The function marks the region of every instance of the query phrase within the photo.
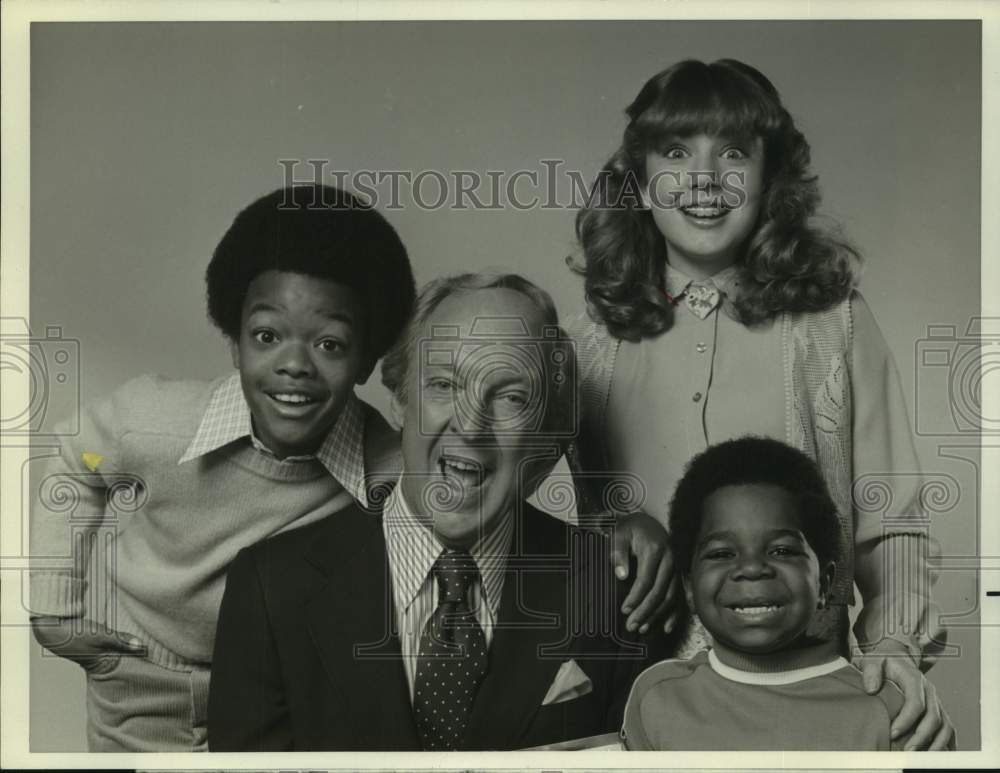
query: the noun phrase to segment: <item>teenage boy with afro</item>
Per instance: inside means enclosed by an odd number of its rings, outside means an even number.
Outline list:
[[[61,437],[61,449],[38,478],[31,528],[32,556],[38,559],[31,574],[30,605],[35,636],[47,649],[84,667],[87,677],[88,744],[91,751],[193,751],[206,749],[206,707],[215,629],[228,566],[241,547],[336,513],[355,501],[367,505],[366,479],[381,470],[396,471],[398,438],[379,413],[353,394],[400,332],[414,304],[414,281],[407,253],[394,229],[380,214],[344,191],[320,185],[280,189],[254,202],[239,213],[214,252],[206,274],[209,317],[228,339],[237,373],[208,383],[142,376],[83,410],[78,435]],[[97,602],[86,572],[95,548],[114,556],[93,584],[106,587],[107,602]],[[68,484],[79,501],[68,513],[59,494]],[[111,545],[95,539],[110,527],[117,533]],[[115,516],[117,501],[129,501],[129,512]]]

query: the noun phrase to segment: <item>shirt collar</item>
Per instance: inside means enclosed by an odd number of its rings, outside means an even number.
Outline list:
[[[438,558],[445,550],[425,522],[412,513],[402,492],[401,476],[385,504],[383,519],[397,611],[402,612],[414,602]],[[513,528],[513,519],[508,513],[489,534],[484,535],[469,551],[478,566],[487,604],[494,619],[497,618]]]
[[[291,464],[317,459],[340,484],[359,502],[367,507],[368,503],[364,478],[364,413],[361,402],[352,392],[333,426],[314,455],[287,457],[279,462]],[[182,464],[213,452],[236,441],[248,438],[259,452],[274,456],[254,435],[249,407],[246,402],[238,374],[234,374],[218,385],[211,396],[196,434],[177,464]]]
[[[785,685],[799,682],[832,673],[848,665],[848,661],[842,657],[838,657],[826,663],[774,672],[763,672],[747,671],[727,665],[720,660],[713,649],[708,651],[708,660],[711,668],[720,676],[731,681],[754,685]]]
[[[738,298],[740,287],[739,268],[734,264],[718,272],[705,280],[696,280],[671,265],[668,262],[665,266],[665,276],[664,281],[666,293],[675,299],[679,299],[692,283],[713,286],[723,295],[724,307]]]

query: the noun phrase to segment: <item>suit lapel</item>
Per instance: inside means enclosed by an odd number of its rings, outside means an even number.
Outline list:
[[[575,577],[570,576],[565,525],[527,507],[516,527],[504,580],[498,617],[490,650],[489,671],[476,694],[462,746],[466,749],[511,749],[516,747],[517,739],[536,714],[563,660],[552,648],[567,639],[567,592]]]
[[[345,533],[343,516],[335,516],[339,522],[314,544],[307,557],[323,576],[307,603],[308,626],[328,678],[340,693],[353,729],[351,740],[357,742],[357,748],[390,749],[419,749],[419,742],[412,716],[408,685],[402,663],[399,638],[396,634],[395,613],[381,518],[365,513],[355,519],[356,529]]]

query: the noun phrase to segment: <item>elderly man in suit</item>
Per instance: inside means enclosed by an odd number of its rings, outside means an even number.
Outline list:
[[[554,305],[546,293],[517,275],[464,275],[435,280],[422,292],[410,327],[383,365],[383,379],[403,413],[401,476],[372,512],[357,508],[243,550],[230,570],[218,628],[209,705],[209,745],[212,750],[511,750],[617,731],[630,683],[667,646],[658,627],[644,637],[627,629],[621,611],[623,583],[608,572],[610,540],[598,530],[569,526],[525,502],[556,463],[574,426],[572,349],[559,333]]]

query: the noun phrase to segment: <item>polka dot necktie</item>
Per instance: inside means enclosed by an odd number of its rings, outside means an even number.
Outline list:
[[[414,688],[414,708],[415,720],[424,750],[455,750],[460,740],[479,684],[487,669],[486,637],[468,603],[468,591],[479,572],[473,558],[466,551],[447,551],[438,558],[432,571],[438,586],[438,606],[428,621],[421,635]]]
[[[718,290],[711,282],[706,284],[691,284],[684,294],[683,299],[690,310],[701,319],[705,319],[718,304],[721,296]]]

